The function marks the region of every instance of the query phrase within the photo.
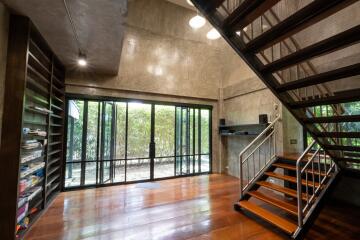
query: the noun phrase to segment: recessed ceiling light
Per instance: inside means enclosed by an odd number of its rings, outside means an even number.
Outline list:
[[[87,62],[86,55],[81,53],[80,52],[77,62],[79,66],[83,67],[87,66]]]
[[[206,22],[205,18],[202,17],[198,15],[196,15],[196,16],[190,19],[189,24],[193,29],[198,29],[204,26]]]
[[[192,2],[189,0],[187,0],[187,3],[192,6],[194,6]]]
[[[207,38],[211,40],[215,40],[220,38],[221,36],[219,32],[214,28],[210,30],[207,34]]]

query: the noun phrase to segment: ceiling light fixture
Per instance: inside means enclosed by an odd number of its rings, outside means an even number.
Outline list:
[[[79,54],[77,61],[77,62],[79,66],[83,67],[87,66],[87,64],[86,55],[85,55],[83,50],[81,47],[81,46],[74,22],[70,11],[66,1],[67,0],[63,0],[63,2],[68,18],[73,31],[74,37],[76,43],[78,48]]]
[[[215,40],[220,38],[221,36],[219,32],[214,28],[210,30],[207,34],[207,38],[211,40]]]
[[[206,22],[205,18],[202,17],[198,15],[195,16],[189,20],[189,25],[194,29],[198,29],[204,26]]]
[[[79,66],[83,67],[87,66],[87,62],[86,55],[82,53],[79,53],[78,61],[77,61]]]
[[[192,0],[187,0],[187,2],[190,6],[194,6],[192,2],[190,1]]]

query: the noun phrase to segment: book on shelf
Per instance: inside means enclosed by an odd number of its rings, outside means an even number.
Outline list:
[[[32,187],[36,185],[42,180],[42,176],[32,175],[31,175],[28,177],[20,180],[19,189],[20,194],[21,194]],[[38,175],[40,175],[39,173]]]
[[[25,140],[27,141],[23,141],[22,146],[23,149],[28,150],[35,149],[41,147],[42,147],[42,145],[39,141],[35,140]]]
[[[50,114],[48,113],[53,113],[53,111],[47,109],[42,107],[36,106],[29,106],[30,109],[32,109],[45,113]]]
[[[21,163],[23,164],[38,158],[42,157],[43,151],[44,150],[35,150],[37,151],[33,151],[29,153],[23,154],[21,157]]]
[[[45,162],[40,162],[38,163],[32,163],[25,165],[21,166],[20,171],[20,176],[21,178],[25,178],[27,176],[31,174],[40,175],[44,174],[42,172],[44,171],[37,171],[39,170],[43,170],[44,166],[45,166]]]
[[[24,135],[37,136],[45,137],[47,136],[47,132],[40,129],[33,129],[27,128],[23,128],[23,133]]]

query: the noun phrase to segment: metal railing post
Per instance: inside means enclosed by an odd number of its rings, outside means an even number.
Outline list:
[[[240,197],[242,200],[243,194],[243,172],[242,159],[242,155],[239,156],[240,171],[239,176],[240,174]]]

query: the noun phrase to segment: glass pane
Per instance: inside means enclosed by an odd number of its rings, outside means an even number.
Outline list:
[[[81,163],[66,163],[65,180],[65,187],[71,187],[80,186],[81,172]]]
[[[114,172],[113,181],[114,183],[123,182],[125,181],[125,161],[114,161],[113,164]]]
[[[199,109],[196,109],[195,112],[195,130],[194,128],[195,132],[195,154],[198,154],[199,152]]]
[[[97,150],[98,130],[98,113],[99,103],[97,102],[88,102],[88,112],[87,133],[87,139],[86,150],[87,154],[86,155],[86,159],[87,161],[91,160],[92,161],[97,159]]]
[[[96,162],[87,162],[85,166],[85,185],[91,185],[96,184]]]
[[[210,138],[209,129],[210,111],[208,110],[201,110],[201,153],[204,154],[209,154],[209,145],[210,141],[209,136]]]
[[[210,170],[210,159],[209,155],[201,155],[201,172],[209,172]]]
[[[103,126],[103,146],[102,159],[104,160],[108,160],[112,159],[112,151],[113,133],[112,129],[113,125],[112,126],[113,114],[113,104],[111,103],[105,103],[104,106]]]
[[[156,156],[159,157],[174,156],[175,121],[174,117],[175,111],[175,106],[167,106],[155,105],[155,134],[156,152]]]
[[[69,102],[68,123],[67,136],[67,154],[66,161],[68,162],[77,161],[81,160],[82,148],[83,123],[84,103],[84,101],[72,100],[70,101]]]
[[[126,134],[126,103],[118,102],[116,104],[116,135],[115,154],[115,158],[118,159],[125,159],[125,154]]]
[[[155,166],[154,173],[154,177],[157,178],[161,178],[174,176],[174,168],[175,166],[174,161],[174,157],[169,157],[171,158],[158,158],[154,160]]]
[[[133,103],[129,103],[128,106],[128,153],[127,151],[128,158],[149,158],[149,147],[151,131],[151,105],[149,104]]]
[[[111,179],[110,175],[111,171],[111,161],[106,160],[99,163],[99,169],[100,183],[104,184],[105,183],[109,183]]]
[[[181,159],[182,143],[182,112],[181,107],[176,107],[176,175],[180,175],[181,173]]]
[[[127,163],[127,181],[134,181],[145,180],[150,178],[150,159],[143,159],[139,160],[128,160]]]

